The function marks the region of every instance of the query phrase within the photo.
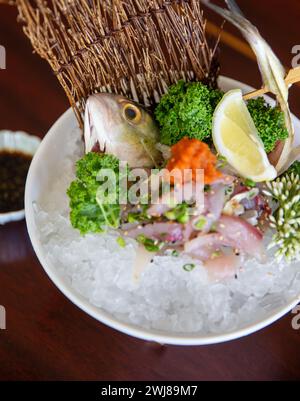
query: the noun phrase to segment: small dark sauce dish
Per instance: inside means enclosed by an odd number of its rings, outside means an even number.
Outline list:
[[[32,155],[27,154],[17,151],[1,150],[0,153],[0,213],[7,213],[17,211],[24,209],[24,197],[26,178],[32,159]]]

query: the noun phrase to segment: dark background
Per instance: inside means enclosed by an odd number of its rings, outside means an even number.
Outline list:
[[[0,303],[7,308],[7,331],[0,331],[0,380],[20,379],[25,380],[215,380],[268,380],[300,379],[300,332],[291,328],[292,313],[269,327],[248,337],[228,343],[212,346],[183,348],[172,346],[163,346],[134,339],[110,329],[86,315],[73,305],[58,291],[45,274],[34,253],[23,221],[0,227]],[[0,5],[0,44],[7,49],[7,70],[0,70],[0,129],[22,130],[43,137],[49,128],[68,106],[63,92],[47,64],[33,53],[30,45],[16,21],[16,11],[8,6]],[[300,43],[300,2],[295,0],[245,0],[239,3],[246,14],[259,29],[287,67],[291,65],[291,48]],[[227,44],[223,44],[221,53],[222,73],[257,87],[262,83],[254,59],[236,51]],[[300,87],[295,85],[291,92],[292,111],[300,116]],[[237,31],[227,24],[224,29],[240,37]],[[221,22],[214,14],[206,13],[215,24]]]

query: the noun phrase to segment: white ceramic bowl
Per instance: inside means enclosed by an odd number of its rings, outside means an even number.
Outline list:
[[[4,131],[0,131],[0,150],[18,151],[33,156],[38,148],[41,142],[40,138],[33,136],[21,131],[14,132],[6,130],[2,130]],[[14,221],[22,220],[25,216],[25,212],[23,208],[23,210],[15,211],[4,213],[0,213],[0,225],[3,225],[9,222]]]
[[[47,261],[45,253],[40,241],[39,231],[35,223],[35,216],[33,203],[38,202],[40,197],[44,190],[55,177],[53,175],[55,171],[55,165],[59,163],[64,154],[64,150],[66,146],[64,142],[64,132],[71,130],[77,127],[76,120],[72,110],[68,110],[53,126],[44,139],[32,162],[27,180],[25,196],[25,207],[28,230],[35,251],[44,269],[53,282],[65,295],[71,301],[85,312],[99,321],[111,327],[129,335],[142,339],[165,344],[190,345],[202,345],[222,342],[239,338],[259,330],[269,325],[287,313],[297,305],[300,300],[300,296],[291,300],[282,308],[276,308],[263,320],[258,320],[246,327],[224,334],[213,335],[213,334],[205,336],[197,334],[180,334],[169,332],[162,332],[155,330],[149,330],[138,327],[132,324],[127,324],[118,320],[113,316],[102,309],[94,306],[86,299],[77,293],[65,279],[59,275],[55,267]],[[226,91],[233,88],[240,88],[246,92],[254,89],[233,79],[221,77],[220,82],[221,88]],[[296,126],[296,131],[300,132],[300,121],[294,117],[294,122]]]

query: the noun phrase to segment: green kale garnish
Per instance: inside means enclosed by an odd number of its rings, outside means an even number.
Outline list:
[[[161,132],[160,142],[171,147],[184,137],[194,138],[207,142],[211,141],[212,131],[212,124],[213,114],[224,93],[218,90],[211,89],[200,82],[185,82],[181,80],[176,84],[170,87],[168,93],[163,96],[155,111],[155,117],[159,124]],[[284,115],[279,107],[273,107],[267,104],[262,96],[258,98],[250,100],[247,105],[250,113],[264,145],[266,152],[269,153],[274,149],[277,142],[284,140],[288,137],[288,131],[285,125]]]
[[[290,174],[293,173],[295,174],[293,175],[298,175],[300,178],[300,161],[295,161],[290,167],[286,173]]]
[[[70,199],[70,206],[71,210],[70,215],[71,222],[73,227],[79,230],[81,234],[103,232],[106,227],[110,227],[117,228],[120,223],[120,206],[118,202],[119,186],[119,160],[113,156],[100,154],[91,152],[86,155],[76,163],[76,179],[71,184],[67,192]],[[102,183],[97,179],[99,172],[103,169],[110,169],[114,171],[117,178],[116,183],[115,194],[110,194],[105,198],[98,193]],[[111,204],[107,200],[113,195],[114,200]]]
[[[220,91],[211,89],[200,82],[188,82],[180,81],[176,84],[171,86],[167,94],[163,96],[155,111],[155,117],[159,124],[161,131],[161,143],[172,146],[185,136],[202,140],[210,139],[212,130],[212,117],[216,106],[224,94]]]
[[[263,97],[260,97],[256,99],[252,99],[248,101],[248,109],[258,131],[264,145],[266,152],[269,153],[274,150],[277,141],[281,141],[286,139],[289,135],[285,125],[284,115],[280,108],[271,106],[266,103]]]

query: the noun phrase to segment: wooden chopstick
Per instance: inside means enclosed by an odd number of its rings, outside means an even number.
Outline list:
[[[300,82],[300,67],[296,67],[296,68],[290,70],[286,77],[285,81],[287,85],[291,85],[297,82]],[[269,92],[270,91],[266,88],[261,88],[261,89],[251,92],[243,96],[244,100],[248,100],[255,97],[263,95]]]

